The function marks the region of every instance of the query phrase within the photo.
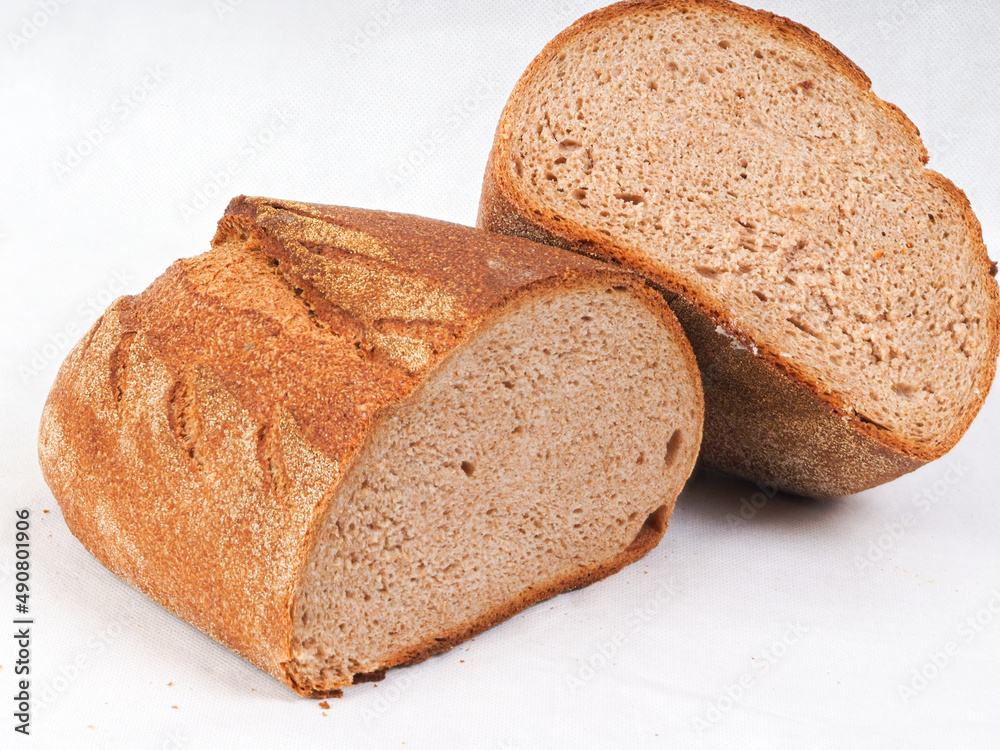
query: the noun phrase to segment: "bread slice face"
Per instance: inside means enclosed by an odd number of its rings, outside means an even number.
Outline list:
[[[484,229],[527,237],[617,262],[645,276],[664,291],[692,341],[704,377],[707,413],[703,459],[711,465],[800,494],[823,496],[853,493],[896,477],[946,453],[966,430],[987,396],[995,371],[1000,320],[997,286],[978,223],[963,192],[926,166],[927,155],[916,128],[897,108],[875,97],[865,74],[827,42],[799,24],[721,0],[665,0],[622,3],[586,16],[551,42],[521,77],[503,113],[486,173],[478,223]]]
[[[609,575],[655,547],[699,451],[703,405],[696,360],[664,299],[631,274],[567,252],[418,217],[242,197],[230,204],[209,253],[177,262],[143,294],[117,300],[64,362],[44,411],[40,433],[41,467],[72,531],[101,562],[160,603],[305,695],[322,696],[439,652],[541,599]]]
[[[658,540],[697,453],[699,422],[697,392],[688,372],[661,378],[658,368],[679,356],[674,342],[663,335],[663,324],[644,301],[607,285],[589,283],[575,288],[554,290],[517,302],[436,371],[413,397],[387,415],[359,455],[319,529],[294,600],[293,662],[288,666],[297,683],[319,691],[348,683],[353,674],[374,672],[442,650],[539,599],[599,578],[642,555]]]

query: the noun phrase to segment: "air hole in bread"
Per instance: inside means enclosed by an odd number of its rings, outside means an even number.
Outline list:
[[[895,383],[893,386],[893,390],[900,395],[909,399],[922,390],[921,386],[910,383]]]
[[[641,204],[645,202],[645,198],[642,194],[630,192],[620,192],[614,194],[614,197],[621,201],[635,205]]]
[[[667,467],[672,466],[676,460],[681,450],[683,438],[681,430],[677,429],[672,433],[667,443],[665,457],[665,463]]]

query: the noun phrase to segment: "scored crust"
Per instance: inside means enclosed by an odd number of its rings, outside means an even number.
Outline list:
[[[766,341],[755,340],[723,306],[690,286],[679,271],[653,263],[640,252],[559,214],[516,186],[508,168],[511,144],[524,125],[514,119],[512,104],[529,95],[532,83],[575,37],[618,17],[663,8],[711,8],[739,18],[740,22],[777,31],[783,39],[807,46],[864,92],[868,103],[896,122],[912,141],[924,165],[929,159],[916,127],[899,108],[874,96],[869,78],[838,49],[801,24],[767,12],[753,10],[726,0],[634,0],[609,6],[586,15],[551,41],[529,66],[516,85],[503,112],[487,164],[477,223],[483,229],[527,238],[620,264],[641,274],[664,293],[685,329],[702,369],[706,401],[706,422],[702,458],[707,464],[799,494],[821,497],[855,493],[895,478],[943,455],[958,442],[985,401],[995,372],[1000,330],[1000,298],[995,283],[986,284],[990,302],[985,314],[990,335],[985,366],[980,370],[973,400],[938,445],[921,444],[863,418],[852,409],[843,395],[818,384],[815,377]],[[939,173],[924,168],[925,179],[939,186],[954,201],[974,247],[975,262],[984,279],[997,274],[983,244],[981,227],[964,192]]]
[[[292,652],[292,601],[321,518],[359,453],[387,415],[414,397],[431,372],[514,304],[557,288],[599,284],[625,287],[662,321],[682,354],[676,365],[697,388],[697,365],[677,321],[659,296],[628,272],[570,253],[556,253],[532,243],[417,217],[240,196],[232,201],[220,223],[211,253],[177,262],[142,294],[117,300],[64,361],[46,404],[40,426],[39,451],[42,470],[72,532],[101,563],[170,610],[304,695],[335,695],[340,692],[297,683],[289,669]],[[541,582],[508,604],[383,661],[386,666],[417,661],[444,650],[543,598],[606,577],[646,553],[663,537],[666,518],[653,519],[620,554],[566,578]],[[232,244],[252,246],[253,252],[232,252]]]

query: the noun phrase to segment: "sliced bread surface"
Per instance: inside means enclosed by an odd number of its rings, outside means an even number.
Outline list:
[[[606,264],[525,241],[411,216],[244,197],[232,201],[208,253],[179,261],[140,295],[118,299],[64,362],[44,410],[40,433],[40,464],[71,530],[104,565],[186,620],[305,695],[335,695],[341,688],[445,649],[541,599],[609,575],[655,547],[699,450],[703,408],[697,365],[682,331],[662,298],[634,276]]]
[[[478,224],[485,229],[530,238],[622,264],[648,278],[665,292],[694,346],[704,378],[706,405],[703,461],[754,480],[806,495],[825,496],[854,493],[909,472],[953,448],[980,408],[994,378],[1000,321],[997,286],[978,223],[963,192],[931,169],[916,127],[894,106],[876,98],[864,73],[831,45],[798,23],[722,0],[664,0],[616,4],[584,17],[552,41],[522,75],[503,112],[486,172]]]

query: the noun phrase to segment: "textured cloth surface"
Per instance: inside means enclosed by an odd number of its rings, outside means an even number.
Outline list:
[[[12,0],[0,9],[0,197],[0,255],[7,270],[0,308],[6,326],[0,341],[0,620],[14,633],[15,507],[32,511],[32,735],[14,735],[15,647],[10,634],[0,644],[0,746],[42,748],[406,747],[543,748],[551,747],[992,748],[1000,731],[1000,504],[1000,394],[994,393],[966,437],[948,457],[883,488],[829,502],[801,501],[715,474],[697,473],[681,497],[664,541],[643,560],[603,583],[545,602],[444,655],[351,689],[327,708],[303,699],[105,572],[69,533],[37,467],[36,432],[45,395],[67,350],[117,295],[141,291],[176,258],[205,251],[229,197],[239,193],[408,212],[471,225],[493,131],[508,94],[527,64],[556,33],[597,4],[576,1],[267,3],[262,0],[191,0],[166,4],[62,0]],[[769,0],[765,8],[803,22],[839,47],[871,76],[876,94],[900,106],[920,128],[935,168],[969,194],[995,259],[1000,242],[1000,6],[992,2],[924,0]]]

